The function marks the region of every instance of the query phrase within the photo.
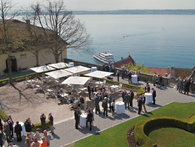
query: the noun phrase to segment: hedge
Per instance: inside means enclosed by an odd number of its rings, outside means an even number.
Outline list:
[[[8,116],[0,109],[0,117],[4,122],[7,121]]]
[[[186,119],[174,117],[162,116],[156,116],[158,117],[153,117],[147,118],[138,122],[135,126],[134,133],[136,142],[137,142],[139,146],[146,147],[156,147],[157,145],[157,143],[156,143],[149,138],[145,133],[146,130],[153,127],[158,126],[171,126],[183,129],[187,131],[191,132],[195,130],[195,116],[191,117],[190,119]]]

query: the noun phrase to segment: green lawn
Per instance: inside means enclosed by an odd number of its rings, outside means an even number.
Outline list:
[[[174,102],[170,104],[162,107],[146,114],[130,120],[125,122],[106,130],[99,133],[100,134],[93,135],[79,141],[75,142],[74,146],[77,147],[128,147],[129,145],[127,141],[127,137],[126,135],[128,130],[139,121],[147,117],[156,116],[173,116],[183,118],[187,118],[193,114],[195,109],[195,104],[194,102],[188,103],[178,103]]]
[[[168,146],[175,147],[191,147],[195,145],[195,131],[191,132],[186,131],[178,128],[168,127],[156,127],[147,131],[146,133],[149,137],[151,139],[157,143],[158,147],[170,147]]]

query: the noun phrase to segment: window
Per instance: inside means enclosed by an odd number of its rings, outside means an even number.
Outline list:
[[[37,56],[35,55],[35,51],[33,51],[33,57]],[[38,55],[39,57],[39,52]]]
[[[51,54],[50,50],[46,50],[44,54],[47,55]]]
[[[20,55],[20,59],[25,58],[27,58],[27,53],[21,53]]]

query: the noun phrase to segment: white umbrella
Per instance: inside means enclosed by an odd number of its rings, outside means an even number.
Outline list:
[[[69,67],[68,66],[68,64],[63,62],[58,62],[60,63],[55,63],[47,65],[58,69]]]
[[[55,69],[49,66],[38,66],[40,67],[35,67],[31,68],[29,68],[37,73],[39,73],[47,71],[55,70]]]
[[[78,85],[83,85],[89,80],[91,79],[88,77],[82,77],[72,76],[68,78],[61,83],[62,84]]]
[[[69,76],[73,74],[64,70],[55,70],[57,71],[53,71],[45,73],[45,74],[50,76],[54,78],[54,79],[58,79],[59,78]]]
[[[112,72],[98,71],[98,70],[84,75],[87,76],[99,78],[104,78],[113,74]]]
[[[81,66],[75,66],[77,67],[73,67],[65,69],[65,71],[66,71],[76,74],[77,73],[81,73],[86,71],[90,71],[91,69],[87,67]]]

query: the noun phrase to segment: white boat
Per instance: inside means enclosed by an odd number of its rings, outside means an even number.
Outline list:
[[[95,58],[100,61],[104,63],[107,63],[107,65],[110,61],[110,63],[114,63],[114,59],[113,54],[106,52],[98,53],[94,52],[96,53],[92,56]]]

